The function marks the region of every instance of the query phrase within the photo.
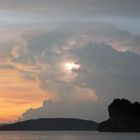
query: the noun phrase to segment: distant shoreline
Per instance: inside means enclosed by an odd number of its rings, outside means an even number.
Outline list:
[[[27,120],[27,121],[12,123],[14,124],[8,124],[0,126],[0,131],[96,131],[99,124],[93,121],[79,119],[71,118],[40,118],[42,119]]]

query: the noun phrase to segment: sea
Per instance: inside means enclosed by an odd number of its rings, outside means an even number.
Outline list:
[[[92,131],[1,131],[0,134],[0,140],[140,140],[140,133],[104,133]]]

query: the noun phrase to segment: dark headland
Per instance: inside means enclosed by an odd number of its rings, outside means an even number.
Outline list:
[[[116,99],[109,105],[108,109],[109,115],[109,119],[100,123],[99,122],[98,130],[104,132],[140,132],[140,104],[137,102],[132,103],[129,101],[125,99]]]
[[[11,124],[0,126],[0,131],[30,131],[47,130],[53,130],[57,131],[62,130],[71,130],[76,131],[93,130],[97,130],[97,125],[99,125],[95,122],[86,120],[77,119],[67,118],[41,118],[43,119],[29,120],[21,122],[19,122]]]

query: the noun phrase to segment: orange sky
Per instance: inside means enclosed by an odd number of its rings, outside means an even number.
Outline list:
[[[41,105],[43,101],[44,100],[49,98],[47,94],[48,93],[43,92],[38,86],[35,81],[31,80],[27,80],[23,79],[19,76],[19,73],[14,69],[10,69],[12,70],[0,70],[0,122],[7,122],[15,120],[19,117],[20,117],[23,112],[30,108],[35,108],[41,106]]]

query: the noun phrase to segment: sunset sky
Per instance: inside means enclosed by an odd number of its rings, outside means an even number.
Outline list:
[[[73,117],[98,121],[104,120],[107,116],[107,105],[115,98],[126,98],[132,101],[140,101],[140,0],[0,0],[0,123],[18,120],[24,120],[36,118],[51,117]]]

